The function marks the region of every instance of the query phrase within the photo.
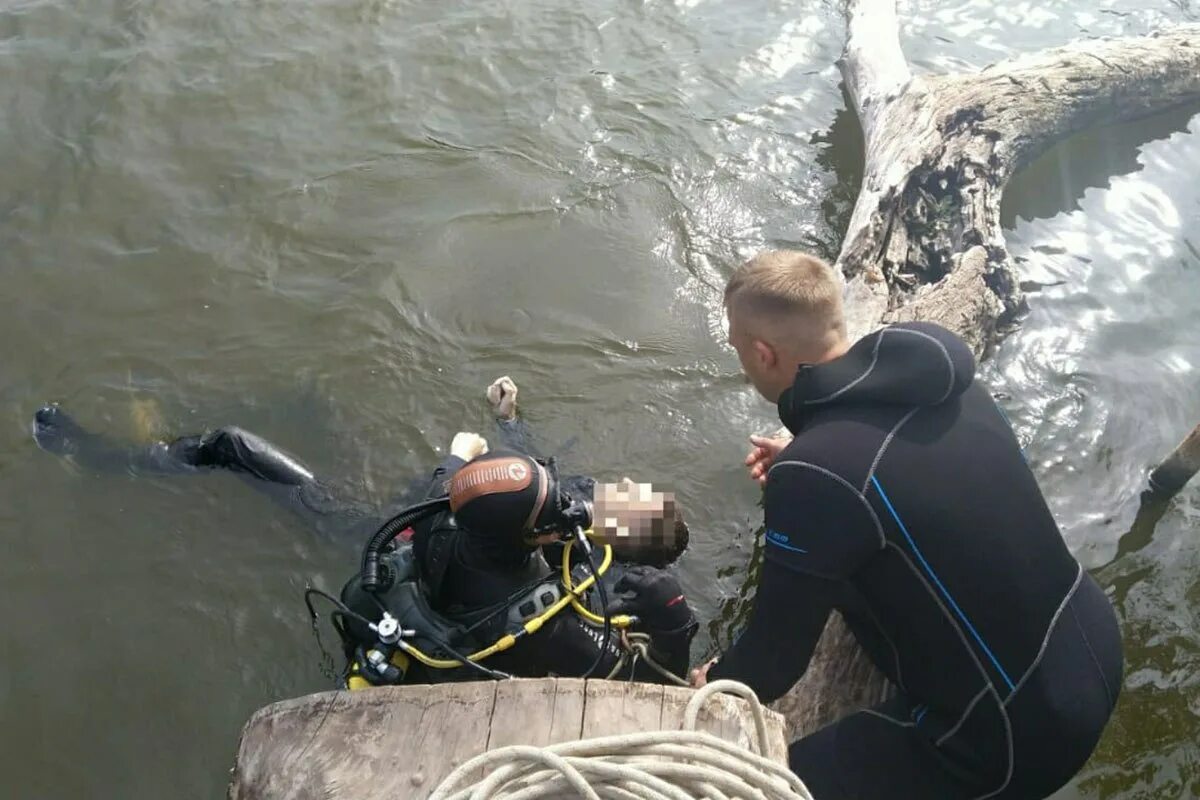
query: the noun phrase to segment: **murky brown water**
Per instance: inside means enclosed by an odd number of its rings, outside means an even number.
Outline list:
[[[299,595],[306,582],[340,585],[354,553],[319,537],[226,474],[186,480],[88,474],[33,447],[28,418],[42,401],[59,401],[91,427],[128,437],[147,427],[146,400],[158,405],[165,434],[235,422],[279,441],[351,490],[376,500],[433,463],[456,429],[488,427],[481,388],[497,374],[513,374],[545,450],[567,449],[567,465],[603,476],[630,474],[671,484],[689,509],[695,535],[681,575],[707,619],[742,585],[758,511],[740,465],[746,433],[772,425],[771,410],[742,383],[720,332],[719,285],[738,260],[765,243],[834,251],[858,172],[855,129],[843,106],[835,66],[844,28],[834,5],[793,2],[501,2],[16,0],[0,9],[0,335],[0,527],[6,534],[0,575],[7,621],[0,628],[0,772],[6,797],[217,797],[223,792],[240,724],[261,704],[325,687]],[[1075,141],[1022,178],[1010,197],[1011,243],[1027,280],[1056,284],[1032,296],[1032,316],[985,371],[1020,432],[1072,546],[1090,566],[1106,564],[1132,521],[1146,468],[1200,419],[1200,186],[1200,124],[1190,112]],[[1184,797],[1200,793],[1200,490],[1192,486],[1168,509],[1152,540],[1101,570],[1125,620],[1129,667],[1121,709],[1094,763],[1064,797]],[[1187,2],[921,2],[902,4],[905,49],[919,69],[961,68],[1085,35],[1133,33],[1197,16]]]

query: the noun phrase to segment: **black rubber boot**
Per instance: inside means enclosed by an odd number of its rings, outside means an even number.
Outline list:
[[[268,482],[296,486],[314,482],[314,475],[301,461],[260,436],[235,426],[226,426],[197,437],[185,437],[167,446],[176,457],[195,466],[218,467],[246,473]]]

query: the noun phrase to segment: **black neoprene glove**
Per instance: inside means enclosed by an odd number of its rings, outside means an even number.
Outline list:
[[[643,622],[641,627],[650,632],[670,633],[685,630],[697,622],[677,580],[667,572],[646,565],[635,565],[624,568],[614,585],[615,597],[610,607],[611,613],[623,613],[637,616]]]

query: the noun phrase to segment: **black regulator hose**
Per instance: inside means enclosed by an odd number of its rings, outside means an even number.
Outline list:
[[[612,628],[607,591],[603,583],[602,577],[594,561],[592,546],[580,529],[575,538],[575,542],[583,549],[588,567],[595,581],[595,586],[599,593],[604,624],[603,628],[602,641],[594,661],[582,677],[587,678],[591,677],[600,666],[608,650]]]
[[[379,587],[379,560],[384,548],[401,532],[415,523],[449,507],[449,498],[439,497],[422,502],[403,510],[383,524],[367,543],[363,552],[360,576],[362,588],[368,592],[376,592]]]

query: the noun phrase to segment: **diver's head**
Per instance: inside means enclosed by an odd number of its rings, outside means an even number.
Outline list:
[[[796,251],[765,251],[737,268],[725,287],[724,300],[728,321],[728,341],[737,353],[746,377],[766,399],[776,403],[781,394],[792,385],[800,364],[818,364],[841,356],[849,348],[842,302],[842,282],[838,272],[820,258]]]
[[[619,560],[662,567],[676,560],[686,548],[689,540],[689,532],[682,513],[673,493],[658,491],[649,483],[640,483],[625,478],[619,483],[596,483],[594,498],[594,530],[599,539],[613,547],[614,554]]]
[[[469,533],[472,546],[497,559],[509,561],[523,558],[539,546],[556,540],[580,527],[591,527],[591,505],[562,493],[553,461],[545,463],[513,452],[497,451],[477,457],[460,469],[451,480],[448,489],[450,504],[457,523]]]

